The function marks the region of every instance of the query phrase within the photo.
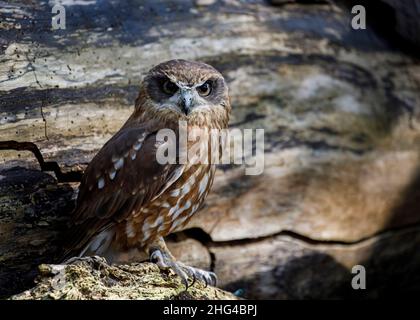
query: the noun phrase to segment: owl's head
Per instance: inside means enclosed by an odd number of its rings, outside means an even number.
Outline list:
[[[194,125],[201,125],[221,127],[226,127],[229,118],[230,110],[230,105],[227,85],[222,75],[213,67],[205,63],[182,60],[172,60],[162,63],[152,68],[145,77],[136,104],[137,109],[141,109],[143,113],[149,113],[155,117],[173,120],[184,120]]]

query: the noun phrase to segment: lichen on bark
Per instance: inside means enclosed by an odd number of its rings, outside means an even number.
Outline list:
[[[178,277],[170,271],[160,271],[155,264],[147,262],[124,265],[109,265],[104,258],[95,257],[95,259],[89,259],[78,261],[74,264],[60,265],[50,265],[44,264],[39,266],[39,274],[35,287],[17,295],[12,296],[11,300],[42,299],[51,299],[55,300],[62,299],[76,300],[93,299],[119,299],[187,300],[205,300],[228,299],[239,299],[232,294],[214,287],[207,286],[203,283],[196,281],[187,290]]]

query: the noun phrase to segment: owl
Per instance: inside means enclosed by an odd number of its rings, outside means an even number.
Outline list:
[[[189,280],[200,280],[212,285],[216,285],[216,275],[212,272],[205,271],[184,264],[176,259],[167,248],[164,237],[183,228],[202,205],[211,187],[215,172],[215,163],[182,163],[178,162],[162,164],[157,160],[157,152],[163,142],[156,138],[160,129],[169,129],[179,136],[179,121],[186,123],[188,128],[193,127],[222,130],[227,128],[231,109],[227,85],[222,75],[213,67],[205,63],[182,60],[171,60],[153,67],[147,74],[142,82],[133,113],[118,132],[106,143],[89,164],[81,181],[75,209],[67,232],[64,259],[68,261],[69,257],[104,256],[110,263],[121,259],[121,257],[129,257],[132,252],[142,252],[162,269],[172,269],[188,288]],[[176,143],[177,152],[181,147]]]

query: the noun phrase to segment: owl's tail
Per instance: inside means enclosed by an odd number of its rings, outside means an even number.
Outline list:
[[[100,232],[94,233],[90,230],[97,230],[98,219],[91,218],[85,221],[81,224],[70,226],[63,236],[63,243],[62,250],[58,258],[59,263],[64,263],[73,258],[95,255],[102,255],[109,247],[116,233],[111,228],[103,227]]]

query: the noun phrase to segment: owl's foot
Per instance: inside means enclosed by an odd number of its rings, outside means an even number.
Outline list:
[[[188,266],[180,262],[175,261],[175,259],[169,254],[163,250],[157,249],[150,254],[150,260],[158,265],[160,269],[172,269],[181,279],[187,290],[189,286],[191,286],[198,280],[204,282],[206,286],[209,285],[215,286],[217,282],[217,275],[213,272],[207,271],[200,269]],[[189,285],[188,280],[192,278],[192,283]]]

